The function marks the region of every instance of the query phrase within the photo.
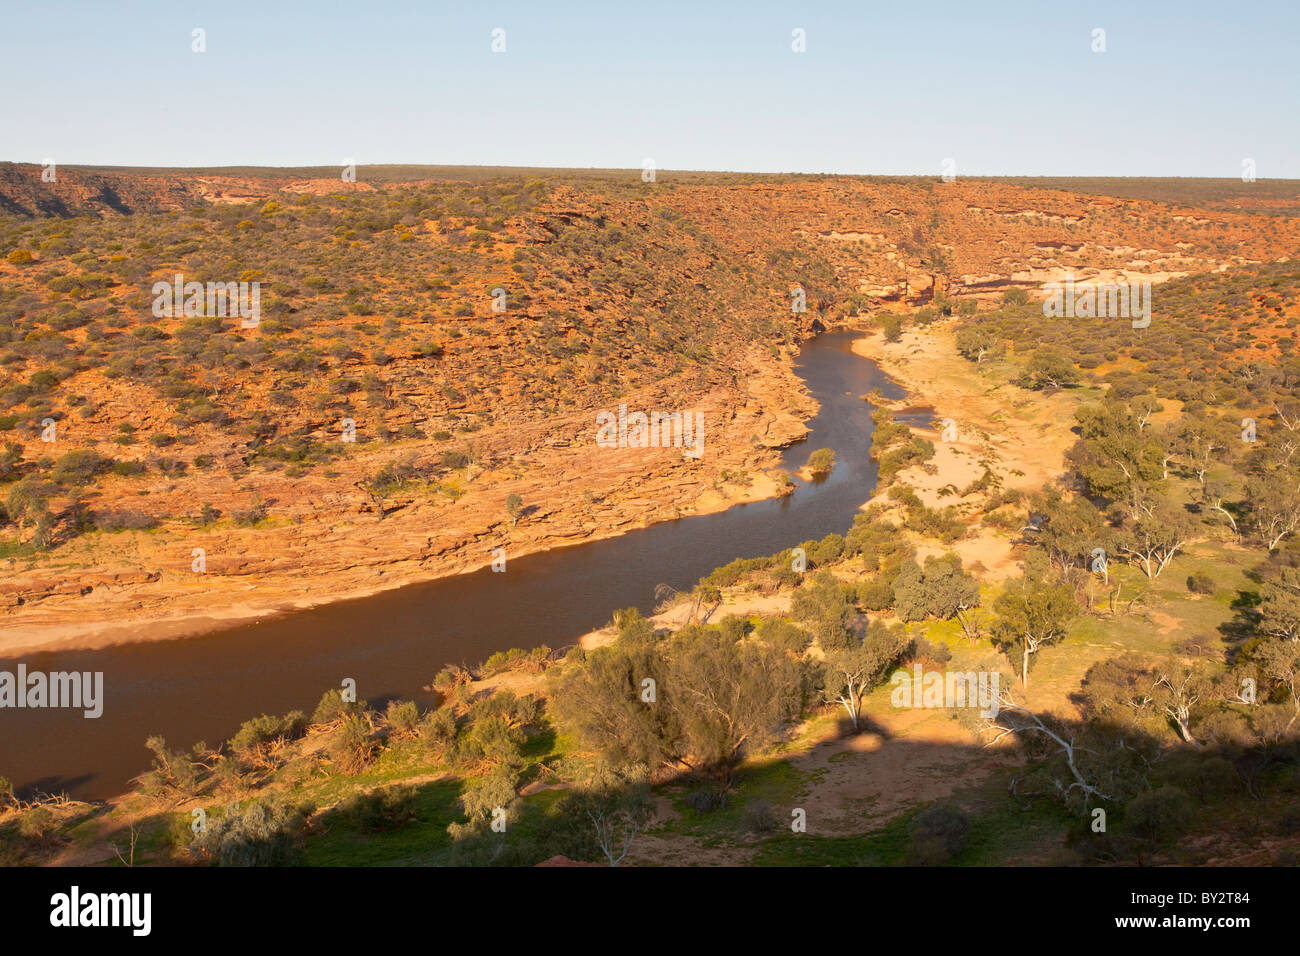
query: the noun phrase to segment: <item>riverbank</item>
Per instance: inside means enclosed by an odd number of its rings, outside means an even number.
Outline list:
[[[1003,488],[1034,492],[1057,480],[1066,470],[1064,454],[1077,438],[1069,428],[1077,399],[1066,394],[1032,395],[1010,384],[1006,370],[969,362],[958,353],[952,330],[937,324],[924,329],[909,329],[895,342],[888,342],[880,331],[854,337],[851,351],[876,363],[905,394],[882,406],[894,410],[931,409],[936,422],[951,417],[958,430],[954,441],[944,441],[939,428],[912,426],[914,432],[934,442],[935,455],[926,463],[901,470],[891,482],[909,486],[927,507],[959,506],[972,523],[965,537],[950,546],[926,540],[916,542],[919,557],[954,552],[985,581],[995,584],[1020,572],[1013,545],[1015,534],[981,524],[982,495],[951,493],[969,487],[989,468]],[[729,615],[786,614],[790,595],[727,594],[708,619],[715,621]],[[690,602],[679,602],[648,618],[656,628],[678,629],[690,621]],[[608,625],[584,633],[577,642],[587,650],[612,643],[617,633]],[[883,484],[862,500],[858,511],[876,505],[888,510],[898,508]]]
[[[911,488],[927,508],[957,507],[972,523],[967,535],[950,547],[925,541],[917,548],[920,558],[953,550],[986,581],[994,584],[1020,572],[1013,551],[1014,534],[982,524],[985,490],[966,492],[989,471],[999,489],[1031,493],[1053,484],[1066,473],[1065,453],[1078,440],[1071,427],[1079,396],[1062,391],[1054,394],[1030,392],[1013,385],[1005,363],[973,363],[958,354],[953,329],[937,323],[927,328],[906,330],[896,342],[888,342],[880,332],[855,340],[854,351],[874,361],[907,392],[907,400],[891,407],[920,406],[932,409],[937,427],[912,429],[933,443],[936,452],[928,462],[901,470],[893,480]],[[880,487],[864,506],[898,507],[887,497],[888,487]],[[952,420],[947,441],[942,431],[945,420]]]
[[[287,613],[469,573],[490,565],[499,548],[508,560],[600,540],[690,515],[710,514],[779,495],[777,450],[802,439],[817,405],[783,357],[760,365],[740,402],[723,390],[709,395],[705,412],[728,427],[709,430],[707,458],[692,462],[673,449],[612,449],[595,460],[585,445],[546,448],[477,474],[457,501],[413,494],[388,503],[382,520],[368,507],[349,513],[309,494],[283,519],[245,530],[225,523],[175,536],[142,531],[92,535],[35,567],[12,574],[0,591],[42,595],[8,607],[0,619],[0,658],[40,651],[89,650],[122,644],[190,637]],[[935,443],[935,456],[926,466],[907,469],[898,475],[930,507],[962,502],[940,490],[967,487],[989,466],[1006,488],[1037,490],[1063,473],[1072,404],[1063,396],[1029,396],[958,355],[950,330],[933,326],[888,342],[880,332],[855,337],[853,351],[878,363],[908,394],[893,407],[924,406],[957,423],[958,440],[943,443],[937,429],[916,429]],[[1015,570],[1006,535],[980,530],[957,549],[998,581]],[[526,503],[526,516],[513,525],[506,514],[505,499],[513,493]],[[193,549],[203,549],[207,569],[201,576],[191,571]],[[861,502],[887,504],[883,490]]]
[[[760,555],[847,527],[876,476],[868,455],[872,407],[858,396],[879,390],[893,398],[900,392],[875,364],[852,353],[852,333],[833,332],[809,341],[800,352],[790,380],[805,385],[810,399],[774,395],[769,404],[812,401],[818,412],[796,426],[809,438],[780,453],[780,469],[796,473],[815,447],[835,447],[839,464],[828,478],[796,487],[794,494],[648,525],[634,532],[509,558],[506,573],[480,572],[428,580],[354,600],[335,599],[316,607],[235,624],[186,640],[131,641],[92,650],[63,650],[38,658],[40,669],[103,672],[107,702],[102,720],[84,720],[57,709],[22,709],[6,714],[7,746],[0,740],[0,769],[21,786],[97,799],[114,794],[149,761],[141,742],[158,734],[173,742],[228,739],[250,715],[311,708],[324,692],[348,678],[370,702],[399,698],[428,703],[425,686],[448,665],[470,666],[512,647],[563,646],[607,620],[617,608],[635,606],[650,614],[662,588],[688,590],[703,576],[740,555]],[[391,518],[368,525],[384,532],[399,525]],[[21,746],[22,740],[42,740],[40,749]],[[522,514],[520,528],[541,518]]]
[[[86,534],[24,565],[11,558],[0,593],[0,658],[39,651],[88,650],[123,644],[190,637],[290,612],[477,571],[503,553],[508,560],[617,536],[661,522],[716,512],[779,495],[783,485],[773,473],[781,450],[805,437],[818,405],[794,373],[792,357],[755,348],[743,386],[714,387],[694,403],[706,421],[705,452],[699,459],[686,458],[678,448],[614,448],[591,454],[592,415],[574,414],[541,427],[487,430],[478,439],[484,447],[499,449],[488,465],[454,490],[411,487],[377,504],[354,489],[334,488],[314,474],[291,479],[281,474],[246,476],[240,485],[268,504],[270,517],[250,528],[225,518],[208,526]],[[204,492],[215,499],[236,492],[236,478],[218,475]],[[664,408],[663,396],[630,396],[630,408]],[[518,494],[524,509],[518,521],[511,519],[505,502]],[[193,570],[201,551],[204,572]],[[409,454],[425,451],[413,443]]]

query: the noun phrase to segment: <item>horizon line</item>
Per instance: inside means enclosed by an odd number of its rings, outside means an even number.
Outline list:
[[[66,163],[54,161],[55,166],[62,169],[103,170],[131,172],[200,172],[216,173],[229,170],[261,170],[279,172],[306,170],[337,170],[351,166],[356,169],[447,169],[595,173],[641,173],[644,166],[562,166],[450,163],[324,163],[288,165],[224,164],[209,166],[165,166],[98,163]],[[802,176],[860,178],[908,178],[945,182],[941,173],[910,172],[906,173],[784,170],[785,171],[672,167],[655,166],[655,173],[767,176]],[[1249,184],[1238,176],[1217,177],[1179,174],[1091,173],[1078,174],[976,172],[955,174],[952,181],[967,179],[1175,179]],[[51,161],[0,160],[0,165],[42,168]],[[1300,183],[1300,178],[1259,176],[1253,182]]]

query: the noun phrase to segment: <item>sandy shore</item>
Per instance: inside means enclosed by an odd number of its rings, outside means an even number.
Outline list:
[[[886,342],[882,333],[864,335],[853,342],[853,351],[876,362],[905,392],[905,397],[887,406],[895,409],[931,407],[938,422],[951,417],[957,427],[956,440],[944,442],[938,428],[913,427],[913,432],[929,438],[935,445],[935,457],[924,465],[900,470],[894,481],[911,487],[928,507],[955,505],[975,518],[983,497],[940,492],[945,488],[966,489],[989,468],[1007,489],[1038,490],[1065,472],[1064,453],[1076,439],[1069,427],[1074,400],[1062,395],[1029,394],[959,356],[951,331],[939,325],[925,330],[906,331],[897,343]],[[975,523],[965,538],[948,547],[932,541],[919,542],[918,556],[955,552],[987,581],[996,582],[1019,573],[1010,534]],[[744,593],[724,595],[724,601],[707,619],[716,621],[730,614],[785,614],[789,607],[789,594],[756,596]],[[690,602],[680,602],[649,619],[656,628],[678,628],[689,622]],[[583,634],[578,643],[589,649],[609,644],[617,636],[610,625]],[[873,504],[893,507],[883,487],[860,505],[860,511]]]
[[[96,649],[121,644],[186,638],[311,607],[365,597],[415,584],[475,572],[493,563],[490,555],[451,572],[430,573],[419,570],[381,573],[384,580],[365,586],[336,579],[303,586],[303,597],[284,599],[251,597],[239,603],[210,609],[201,615],[179,610],[171,613],[131,615],[130,623],[80,621],[25,625],[0,624],[0,657],[35,652]],[[751,487],[726,496],[710,490],[701,496],[695,507],[683,514],[702,515],[723,511],[730,507],[776,497],[779,484],[771,475],[756,475]],[[527,546],[508,548],[511,559],[614,537],[650,526],[649,521],[594,532],[577,540],[554,540],[543,536]]]
[[[952,329],[937,324],[926,329],[908,331],[895,343],[886,342],[880,333],[854,342],[855,351],[876,361],[907,393],[905,404],[932,407],[938,427],[912,429],[935,444],[935,456],[927,463],[901,470],[894,480],[911,488],[928,508],[955,506],[974,523],[965,538],[950,546],[924,541],[917,549],[919,558],[954,551],[987,582],[998,582],[1019,573],[1010,533],[978,524],[984,493],[962,493],[989,470],[1004,490],[1036,491],[1058,480],[1066,471],[1065,454],[1078,437],[1070,430],[1077,399],[1064,393],[1049,394],[1029,392],[1009,383],[1006,373],[968,361],[957,352]],[[893,505],[882,488],[868,504]],[[943,433],[944,420],[951,420],[947,441]]]

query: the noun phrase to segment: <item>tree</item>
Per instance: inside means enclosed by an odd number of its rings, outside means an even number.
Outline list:
[[[1058,388],[1077,383],[1082,375],[1066,354],[1059,349],[1049,346],[1041,346],[1034,353],[1029,362],[1025,373],[1019,381],[1022,386],[1037,389],[1050,387]]]
[[[850,647],[853,639],[850,624],[857,614],[849,597],[836,578],[826,569],[817,572],[807,584],[795,593],[791,606],[791,614],[794,619],[808,625],[813,635],[825,652]]]
[[[927,558],[924,570],[910,558],[903,563],[894,582],[895,609],[901,620],[910,622],[932,617],[947,620],[966,610],[978,606],[980,600],[978,581],[962,568],[960,556],[949,554],[942,557],[932,556]]]
[[[463,455],[463,459],[465,468],[465,481],[467,485],[473,481],[475,466],[480,464],[482,454],[480,446],[475,441],[471,440],[466,443]]]
[[[1155,580],[1179,551],[1185,547],[1194,534],[1195,526],[1185,510],[1158,498],[1150,509],[1135,521],[1127,522],[1118,535],[1116,545],[1120,552],[1129,556],[1141,567],[1149,580]]]
[[[1006,648],[1019,647],[1021,654],[1021,670],[1022,686],[1027,687],[1031,656],[1043,647],[1064,637],[1068,625],[1079,613],[1070,587],[1062,583],[1050,584],[1040,579],[1024,576],[1009,583],[995,601],[993,608],[997,618],[993,626],[994,637]]]
[[[371,500],[381,521],[386,517],[387,513],[385,502],[400,486],[401,482],[395,478],[390,468],[385,467],[369,480],[354,482],[354,486],[365,493]]]
[[[1288,464],[1300,449],[1300,401],[1291,400],[1283,402],[1274,402],[1273,406],[1277,423],[1281,428],[1273,440],[1283,460]]]
[[[570,654],[561,669],[549,707],[558,725],[581,741],[584,746],[599,753],[612,766],[637,762],[654,768],[666,763],[674,763],[684,756],[676,713],[663,702],[666,669],[661,648],[650,644],[625,645],[621,643],[581,655]]]
[[[519,495],[512,493],[506,498],[506,509],[512,520],[512,526],[517,524],[523,510],[523,502]]]
[[[201,749],[197,745],[189,754],[168,749],[165,739],[160,736],[154,736],[147,739],[145,747],[153,754],[152,769],[138,778],[142,789],[146,794],[169,797],[176,801],[191,797],[197,793],[200,787],[200,765],[195,758]]]
[[[1193,710],[1203,697],[1207,697],[1213,688],[1213,683],[1203,666],[1194,666],[1172,657],[1157,666],[1152,695],[1156,706],[1174,725],[1183,740],[1195,747],[1201,746],[1189,730]]]
[[[707,603],[715,606],[709,610],[709,615],[720,605],[722,598],[721,590],[703,578],[690,593],[685,593],[665,583],[657,585],[654,592],[656,600],[669,603],[678,599],[685,598],[691,602],[691,612],[688,623],[693,625],[701,621],[701,609]]]
[[[1022,739],[1040,737],[1051,743],[1064,760],[1071,779],[1068,785],[1053,781],[1056,792],[1068,803],[1079,796],[1084,809],[1095,799],[1108,800],[1113,798],[1101,789],[1103,785],[1095,769],[1084,765],[1090,750],[1080,746],[1075,730],[1050,715],[1040,715],[1017,703],[1009,691],[1003,691],[999,698],[997,710],[989,720],[988,729],[996,734],[986,745],[991,746],[1007,735],[1014,735]]]
[[[596,842],[611,867],[615,867],[625,858],[637,836],[653,816],[655,804],[649,790],[647,769],[641,764],[619,770],[600,768],[584,790],[577,796],[571,809],[585,816],[591,822]]]
[[[1252,657],[1259,667],[1261,675],[1271,688],[1285,693],[1292,712],[1283,730],[1289,730],[1300,715],[1300,638],[1274,637],[1263,642],[1254,649]]]
[[[1118,402],[1110,401],[1094,406],[1086,406],[1076,411],[1075,418],[1079,425],[1081,439],[1068,453],[1067,458],[1087,484],[1091,493],[1113,500],[1122,499],[1136,484],[1162,481],[1165,454],[1157,435],[1141,431],[1132,413]]]
[[[1195,474],[1204,489],[1207,473],[1214,464],[1222,459],[1223,453],[1229,448],[1234,437],[1231,425],[1221,418],[1198,415],[1186,415],[1179,423],[1171,444],[1171,451],[1187,464],[1190,471]]]
[[[1285,538],[1300,529],[1300,467],[1283,466],[1268,468],[1247,477],[1246,485],[1246,506],[1257,531],[1270,552],[1275,550]]]
[[[1064,498],[1059,489],[1052,487],[1033,496],[1030,502],[1030,510],[1041,517],[1038,527],[1038,541],[1045,549],[1051,561],[1063,571],[1082,564],[1095,548],[1107,546],[1100,513],[1092,503],[1083,497]]]
[[[781,725],[798,711],[801,700],[801,683],[798,668],[784,651],[754,642],[729,640],[712,628],[689,628],[675,634],[670,643],[665,678],[661,686],[660,702],[665,702],[682,734],[682,749],[689,767],[716,771],[724,789],[730,786],[736,764],[747,754],[761,750],[773,740]]]
[[[1080,709],[1086,720],[1110,723],[1139,729],[1154,730],[1155,710],[1152,686],[1155,679],[1154,671],[1148,663],[1136,655],[1130,653],[1119,657],[1098,662],[1089,668],[1082,683]]]
[[[0,449],[0,482],[7,482],[18,476],[22,458],[22,446],[15,442],[7,441]]]
[[[551,707],[558,725],[597,752],[614,768],[639,763],[654,769],[664,764],[715,772],[726,788],[738,759],[767,745],[785,719],[797,712],[803,696],[799,667],[783,649],[755,641],[733,639],[714,627],[687,626],[667,641],[632,647],[617,645],[567,657],[551,699]]]
[[[1200,504],[1223,516],[1229,524],[1235,538],[1240,538],[1240,531],[1236,513],[1241,507],[1228,500],[1233,491],[1226,483],[1218,481],[1209,481],[1204,484]]]
[[[829,474],[833,470],[835,462],[835,455],[833,449],[823,448],[812,452],[809,458],[808,464],[812,474],[817,475]]]
[[[38,525],[48,514],[46,509],[49,497],[57,490],[50,483],[30,475],[12,485],[7,496],[5,506],[10,519],[21,529],[25,527]]]
[[[1277,579],[1265,581],[1261,588],[1261,603],[1258,610],[1261,616],[1260,630],[1266,634],[1293,642],[1300,642],[1300,568],[1282,567]]]
[[[956,337],[956,346],[959,353],[969,360],[973,361],[977,364],[981,363],[984,357],[991,354],[1000,354],[1003,348],[1003,340],[993,332],[977,326],[967,326],[958,331]]]
[[[1148,392],[1136,395],[1129,401],[1129,407],[1140,432],[1145,430],[1154,415],[1163,410],[1163,406],[1155,395]]]
[[[503,765],[494,768],[485,774],[470,778],[460,797],[461,808],[468,818],[471,826],[477,828],[490,819],[497,810],[509,812],[517,798],[518,772],[513,768]]]
[[[924,582],[924,571],[914,559],[908,558],[901,565],[893,581],[894,609],[902,621],[911,622],[922,620],[928,616]]]
[[[858,729],[863,696],[878,683],[886,670],[897,661],[906,644],[904,634],[876,620],[866,631],[861,642],[855,646],[835,651],[826,656],[823,683],[826,702],[842,704],[848,714],[855,730]]]

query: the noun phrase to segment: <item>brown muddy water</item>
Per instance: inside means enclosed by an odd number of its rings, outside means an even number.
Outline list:
[[[213,745],[231,736],[243,721],[261,714],[311,709],[324,691],[355,678],[358,695],[374,704],[394,697],[431,702],[423,689],[447,663],[477,663],[499,649],[570,645],[583,633],[607,623],[616,608],[635,606],[649,613],[661,582],[682,590],[733,558],[763,556],[831,532],[844,533],[876,484],[877,469],[868,456],[873,428],[872,407],[860,397],[876,388],[888,398],[901,398],[901,390],[872,362],[851,352],[852,332],[828,332],[804,345],[795,368],[821,406],[808,439],[785,450],[782,466],[793,472],[804,465],[812,449],[831,447],[838,463],[827,479],[800,485],[791,497],[736,506],[724,512],[661,523],[618,537],[509,560],[505,574],[483,570],[235,626],[194,638],[120,646],[102,650],[31,654],[21,659],[31,671],[87,671],[104,673],[103,716],[89,720],[73,709],[0,709],[0,773],[24,791],[66,792],[81,799],[101,799],[120,793],[151,761],[143,743],[150,735],[163,735],[174,750],[201,740]],[[0,660],[0,670],[16,671],[18,659]],[[902,418],[929,419],[924,408]]]

